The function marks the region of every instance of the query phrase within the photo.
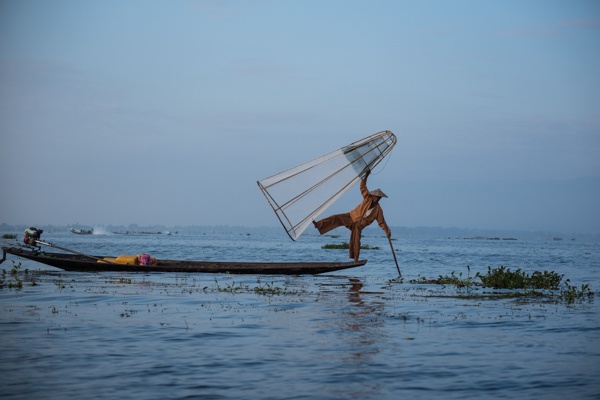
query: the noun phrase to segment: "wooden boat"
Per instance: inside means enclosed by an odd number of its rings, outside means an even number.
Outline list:
[[[120,272],[172,272],[205,273],[256,274],[289,275],[320,274],[366,265],[367,260],[361,260],[357,262],[238,262],[214,261],[157,260],[157,264],[152,266],[122,264],[98,262],[108,256],[96,256],[77,254],[71,254],[51,252],[42,252],[27,248],[7,247],[2,247],[3,257],[0,263],[5,260],[7,254],[21,257],[68,271],[95,272],[115,271]]]
[[[80,234],[89,235],[93,234],[93,229],[89,230],[77,229],[71,228],[70,231],[71,232],[75,234]]]

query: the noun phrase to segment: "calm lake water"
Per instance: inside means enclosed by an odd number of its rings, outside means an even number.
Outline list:
[[[393,242],[404,278],[402,285],[393,280],[398,275],[386,237],[366,236],[362,242],[382,249],[363,251],[361,257],[369,260],[366,266],[319,276],[270,276],[207,274],[70,273],[11,256],[3,263],[5,287],[0,290],[0,397],[7,399],[64,399],[68,398],[121,399],[382,399],[555,398],[600,399],[600,325],[598,297],[569,304],[554,297],[506,298],[501,290],[409,283],[421,277],[436,278],[441,275],[487,273],[487,267],[505,266],[530,272],[548,270],[562,274],[574,285],[590,284],[592,291],[600,290],[600,244],[577,241],[426,239],[399,238]],[[345,231],[337,238],[305,235],[297,242],[290,241],[284,233],[224,232],[160,235],[75,235],[68,233],[43,233],[44,240],[84,253],[109,255],[147,253],[159,258],[231,260],[292,261],[348,260],[346,250],[322,250],[321,245],[346,241]],[[12,259],[20,266],[17,276],[24,282],[21,289],[9,288],[6,282],[15,282]]]

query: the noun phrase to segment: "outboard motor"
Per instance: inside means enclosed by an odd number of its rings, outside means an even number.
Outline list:
[[[23,238],[23,242],[27,245],[35,246],[36,245],[36,241],[39,240],[43,231],[42,229],[38,229],[34,227],[30,227],[30,228],[25,230],[25,234]]]

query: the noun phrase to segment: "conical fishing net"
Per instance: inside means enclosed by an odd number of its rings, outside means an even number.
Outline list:
[[[361,179],[367,169],[373,169],[392,149],[396,142],[396,136],[390,131],[382,131],[302,164],[258,181],[258,185],[276,214],[281,223],[292,240],[296,240],[313,221],[357,182]]]

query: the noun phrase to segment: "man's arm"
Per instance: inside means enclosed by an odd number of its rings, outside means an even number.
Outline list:
[[[383,211],[380,206],[379,208],[380,208],[377,218],[377,220],[379,225],[388,237],[392,236],[391,235],[391,231],[385,220],[383,213]]]
[[[371,171],[370,169],[367,169],[364,176],[361,180],[360,187],[361,194],[364,199],[368,194],[369,192],[366,185],[368,176],[370,175]]]

